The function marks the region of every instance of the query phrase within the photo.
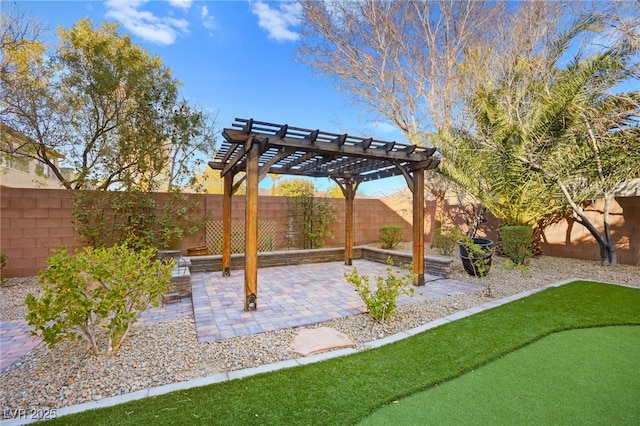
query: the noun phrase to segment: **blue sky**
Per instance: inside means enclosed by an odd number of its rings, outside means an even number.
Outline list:
[[[33,1],[17,0],[17,7],[53,30],[60,26],[69,29],[79,18],[88,17],[97,25],[104,21],[119,21],[122,31],[130,34],[135,42],[161,58],[163,62],[183,84],[182,93],[193,102],[217,115],[217,126],[229,127],[235,118],[253,118],[257,120],[374,138],[407,142],[400,133],[387,123],[378,121],[363,107],[354,104],[347,95],[335,90],[330,81],[294,59],[300,28],[296,5],[288,2],[246,1],[136,0],[80,1]],[[371,195],[387,194],[406,186],[404,179],[396,177],[363,184],[359,189],[360,193]],[[332,184],[325,179],[315,182],[320,190]],[[267,177],[260,186],[271,186]]]

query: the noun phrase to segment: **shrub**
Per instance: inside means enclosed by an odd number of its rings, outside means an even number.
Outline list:
[[[432,243],[433,247],[437,249],[440,254],[450,256],[456,247],[456,242],[462,238],[463,234],[459,228],[436,228],[434,231],[433,241]]]
[[[414,292],[412,285],[414,278],[411,264],[405,265],[401,268],[405,271],[403,275],[399,277],[395,276],[393,272],[393,262],[390,257],[387,262],[388,263],[386,279],[381,276],[377,277],[377,285],[375,291],[371,290],[368,276],[360,275],[355,267],[350,274],[344,274],[349,284],[355,287],[356,291],[360,296],[364,302],[370,314],[373,318],[383,322],[395,313],[396,305],[396,299],[401,293],[408,296],[412,296]]]
[[[392,249],[396,247],[401,240],[402,236],[402,229],[400,226],[392,225],[388,225],[380,227],[379,232],[379,240],[383,249]]]
[[[504,226],[499,229],[499,233],[501,240],[502,248],[505,256],[509,259],[516,265],[527,265],[532,256],[532,252],[530,247],[533,241],[533,230],[531,226]]]
[[[168,198],[156,199],[156,194],[142,191],[110,191],[102,192],[80,191],[74,194],[72,209],[75,228],[83,244],[94,247],[112,246],[125,243],[139,250],[152,245],[162,249],[177,249],[184,235],[196,233],[205,226],[208,216],[202,217],[195,214],[200,206],[200,202],[178,191],[170,192]]]
[[[287,238],[291,244],[300,246],[304,249],[316,249],[324,247],[328,238],[335,238],[330,229],[331,224],[336,221],[336,217],[337,207],[331,202],[315,197],[313,193],[303,192],[294,196],[287,196],[287,205],[289,213],[289,228]]]
[[[59,249],[47,260],[49,267],[41,272],[40,279],[44,286],[44,291],[40,299],[29,293],[26,299],[28,311],[26,319],[33,328],[32,335],[41,337],[50,347],[65,339],[87,338],[94,352],[116,354],[140,313],[151,305],[158,306],[160,297],[170,289],[170,280],[174,262],[166,264],[153,260],[156,249],[147,249],[136,252],[124,244],[108,248],[86,248],[69,257],[64,246]]]

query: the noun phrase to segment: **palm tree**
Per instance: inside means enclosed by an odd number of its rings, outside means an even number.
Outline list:
[[[583,57],[579,52],[566,67],[560,67],[560,59],[566,56],[571,41],[578,35],[597,26],[596,18],[589,17],[580,20],[566,32],[560,35],[551,43],[545,56],[537,55],[518,57],[499,81],[480,85],[472,100],[475,125],[474,131],[453,130],[440,135],[444,148],[443,169],[482,201],[492,213],[502,220],[534,221],[568,205],[576,222],[586,227],[599,244],[602,265],[615,265],[617,260],[609,223],[609,208],[618,187],[626,181],[640,174],[639,92],[620,92],[621,84],[629,79],[628,66],[639,50],[633,44],[621,41],[597,53]],[[602,234],[585,213],[585,208],[599,198],[604,198],[603,229]]]

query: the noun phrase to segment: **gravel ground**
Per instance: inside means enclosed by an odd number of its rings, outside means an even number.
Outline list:
[[[89,353],[84,341],[62,342],[52,349],[41,344],[0,375],[0,404],[3,410],[57,408],[213,374],[256,366],[299,357],[288,350],[298,330],[289,329],[206,343],[198,343],[192,315],[181,318],[136,326],[117,356],[95,356]],[[441,298],[398,308],[397,315],[384,324],[377,323],[365,314],[334,320],[316,325],[332,327],[348,335],[360,350],[366,343],[496,299],[570,278],[579,278],[640,287],[640,266],[620,265],[614,268],[601,267],[597,262],[545,257],[532,259],[528,273],[505,267],[501,258],[495,258],[488,276],[481,278],[469,277],[456,259],[451,278],[491,286],[491,298],[486,292]],[[0,321],[24,319],[26,312],[24,300],[27,293],[39,293],[40,287],[36,278],[8,279],[0,289],[1,300]]]

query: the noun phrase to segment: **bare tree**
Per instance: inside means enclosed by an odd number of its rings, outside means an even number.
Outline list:
[[[474,125],[467,104],[475,88],[489,80],[504,79],[503,73],[511,71],[509,64],[524,52],[531,52],[544,46],[544,40],[554,33],[562,8],[558,2],[525,2],[516,7],[499,2],[442,0],[427,2],[415,0],[384,2],[370,0],[355,2],[342,1],[328,2],[303,1],[304,35],[298,58],[316,70],[334,79],[338,88],[352,95],[359,101],[397,126],[412,144],[437,144],[441,139],[429,137],[436,133],[453,127],[459,128]],[[443,221],[444,193],[456,187],[450,180],[460,174],[431,174],[426,179],[426,189],[437,199],[436,224]]]
[[[504,5],[475,1],[450,1],[426,2],[413,0],[393,2],[369,0],[354,2],[345,1],[323,2],[303,0],[302,9],[304,25],[302,41],[298,53],[299,59],[316,70],[334,79],[338,88],[351,94],[359,101],[397,126],[412,143],[419,144],[419,132],[449,127],[456,121],[461,110],[462,95],[459,91],[457,65],[467,49],[480,44],[498,15],[504,12]]]

